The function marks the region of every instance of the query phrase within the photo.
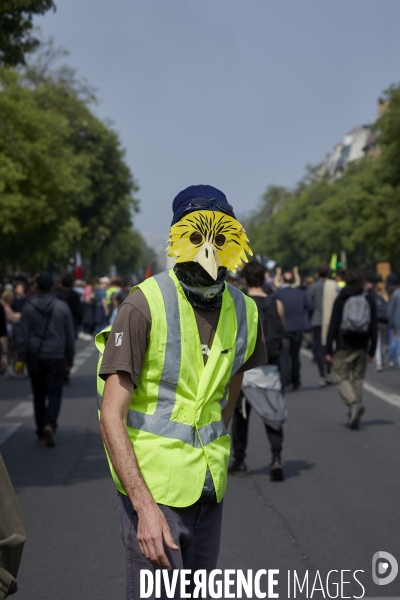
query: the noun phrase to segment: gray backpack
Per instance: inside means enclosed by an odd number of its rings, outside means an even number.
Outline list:
[[[352,296],[346,300],[343,311],[342,316],[340,330],[341,328],[342,333],[367,333],[369,330],[371,319],[371,308],[364,294],[361,294]]]

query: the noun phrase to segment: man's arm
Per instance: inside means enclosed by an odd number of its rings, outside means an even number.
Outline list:
[[[240,391],[244,373],[236,373],[231,380],[229,386],[229,397],[227,405],[223,411],[222,410],[222,415],[225,426],[227,428],[229,424],[233,414]]]
[[[294,282],[296,287],[300,287],[301,283],[301,279],[299,274],[299,270],[298,266],[294,266],[293,268]]]
[[[137,538],[140,550],[145,557],[163,568],[171,569],[170,564],[164,550],[163,541],[170,550],[179,550],[172,537],[164,515],[157,505],[150,493],[144,480],[135,456],[133,448],[126,431],[126,424],[130,401],[133,389],[133,383],[128,372],[120,371],[107,377],[102,402],[100,422],[100,429],[103,440],[114,468],[138,516]]]
[[[280,286],[281,282],[281,277],[282,271],[281,267],[277,267],[276,270],[275,276],[274,276],[272,284],[272,288],[273,290],[277,290]]]

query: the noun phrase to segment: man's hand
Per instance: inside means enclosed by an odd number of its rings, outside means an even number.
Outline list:
[[[370,364],[371,363],[374,363],[375,361],[375,357],[373,356],[372,355],[369,359]]]
[[[332,355],[328,354],[327,354],[325,358],[326,360],[326,362],[331,363],[332,363]]]
[[[392,332],[392,339],[395,340],[397,339],[397,334],[396,330],[393,329]]]
[[[173,551],[179,549],[172,538],[169,527],[164,515],[155,502],[143,478],[131,443],[126,431],[127,416],[133,389],[133,384],[129,373],[121,371],[111,375],[107,378],[104,391],[101,410],[100,428],[103,439],[115,470],[132,504],[138,515],[138,524],[137,539],[140,550],[144,556],[161,567],[170,569],[171,567],[164,550],[164,544]]]
[[[169,526],[163,513],[154,501],[141,508],[138,512],[138,520],[137,539],[140,551],[147,558],[162,568],[171,569],[170,563],[165,553],[164,544],[171,550],[179,550],[172,537]]]

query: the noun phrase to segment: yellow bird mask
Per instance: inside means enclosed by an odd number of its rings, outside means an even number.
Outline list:
[[[248,244],[249,240],[243,227],[234,217],[218,211],[206,210],[199,210],[190,213],[182,218],[171,227],[167,254],[177,263],[192,261],[200,264],[215,281],[217,277],[218,267],[222,266],[232,271],[242,266],[242,262],[248,262],[248,256],[253,254]]]

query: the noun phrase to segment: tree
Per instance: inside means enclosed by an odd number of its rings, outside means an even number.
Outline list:
[[[274,186],[269,187],[258,210],[249,217],[247,227],[252,250],[276,260],[287,269],[298,263],[305,270],[314,269],[319,263],[328,262],[332,253],[345,248],[350,265],[357,266],[373,272],[375,263],[381,261],[390,261],[395,269],[400,267],[400,91],[397,85],[384,92],[388,107],[373,127],[379,134],[380,154],[375,158],[368,156],[348,166],[342,178],[332,185],[321,173],[318,168],[308,170],[307,174],[294,191]]]
[[[80,243],[83,258],[90,258],[94,274],[118,262],[126,268],[129,262],[134,270],[140,255],[139,246],[144,244],[132,230],[132,215],[139,207],[134,195],[138,188],[125,161],[118,137],[112,129],[93,115],[89,107],[95,100],[92,90],[75,79],[73,71],[63,68],[54,75],[29,69],[24,76],[3,68],[0,72],[0,254],[2,263],[29,270],[42,268],[50,263],[62,267]]]
[[[0,64],[11,66],[15,66],[21,64],[25,64],[25,54],[34,48],[37,41],[30,36],[33,25],[33,15],[43,14],[51,8],[56,9],[53,0],[2,0],[0,6]]]

